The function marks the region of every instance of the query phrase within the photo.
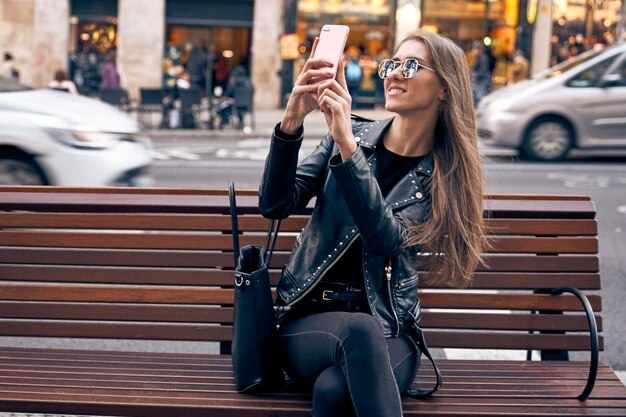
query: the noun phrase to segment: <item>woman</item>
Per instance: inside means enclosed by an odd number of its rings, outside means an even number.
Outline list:
[[[469,73],[463,52],[448,39],[422,30],[402,41],[392,60],[381,61],[379,73],[385,84],[386,108],[397,116],[378,122],[350,116],[351,99],[347,91],[342,61],[339,65],[337,81],[325,71],[333,64],[309,58],[295,84],[280,124],[276,125],[260,189],[260,209],[265,217],[283,218],[307,204],[312,197],[317,197],[311,221],[299,236],[278,285],[278,303],[290,307],[279,328],[286,372],[296,381],[313,387],[313,416],[402,416],[400,393],[407,391],[419,365],[420,354],[410,334],[421,313],[417,296],[418,253],[442,253],[430,265],[430,274],[447,284],[469,285],[484,242],[482,219],[482,172],[477,147]],[[329,126],[329,133],[312,154],[297,164],[305,116],[319,106]],[[313,86],[309,81],[317,77],[326,77]]]
[[[72,94],[78,94],[77,88],[74,82],[69,79],[66,72],[60,69],[55,71],[53,80],[48,83],[48,88],[68,92]]]
[[[116,62],[116,52],[112,50],[107,53],[104,66],[103,67],[102,79],[100,85],[100,89],[109,89],[120,88],[121,84],[120,75],[117,69]]]

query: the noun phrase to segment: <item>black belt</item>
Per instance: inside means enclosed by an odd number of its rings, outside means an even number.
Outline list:
[[[354,302],[352,303],[360,302],[365,300],[363,289],[359,285],[327,282],[321,282],[315,289],[312,298],[313,301],[318,302]]]

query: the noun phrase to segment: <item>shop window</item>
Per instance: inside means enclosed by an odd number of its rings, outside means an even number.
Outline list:
[[[103,66],[107,55],[115,51],[117,43],[117,28],[118,0],[70,0],[70,7],[69,76],[75,83],[82,94],[94,95],[99,92]]]
[[[72,16],[70,20],[70,41],[69,74],[81,94],[94,95],[99,92],[102,75],[102,70],[106,57],[114,53],[117,43],[117,19],[113,17],[104,17],[97,20]]]
[[[226,86],[230,72],[234,67],[241,64],[249,72],[249,54],[251,39],[251,30],[246,27],[205,27],[174,25],[167,25],[167,41],[163,66],[163,84],[166,89],[173,88],[176,82],[176,78],[184,71],[188,72],[192,83],[204,91],[208,89],[213,90],[218,86],[223,90]],[[206,85],[208,80],[211,85]]]

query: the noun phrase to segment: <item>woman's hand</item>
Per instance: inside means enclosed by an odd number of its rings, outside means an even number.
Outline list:
[[[352,132],[351,113],[351,104],[352,100],[349,94],[345,77],[344,62],[343,58],[339,61],[337,79],[332,79],[322,82],[318,87],[318,102],[320,109],[324,115],[333,139],[340,149],[341,156],[343,161],[347,160],[357,151],[357,146]]]
[[[324,59],[317,59],[309,58],[306,62],[292,89],[281,123],[281,130],[288,134],[294,134],[302,124],[306,116],[318,107],[318,87],[321,82],[332,79],[333,75],[331,69],[333,64]],[[316,38],[313,44],[310,57],[313,57],[320,38]]]

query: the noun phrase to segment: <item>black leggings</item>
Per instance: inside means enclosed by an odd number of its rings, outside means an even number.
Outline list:
[[[283,324],[280,328],[280,337],[285,354],[283,366],[292,379],[313,388],[313,417],[355,416],[396,417],[402,416],[400,393],[408,389],[416,374],[421,354],[412,340],[407,336],[386,339],[381,326],[375,318],[366,313],[336,312],[326,312],[298,318]]]

